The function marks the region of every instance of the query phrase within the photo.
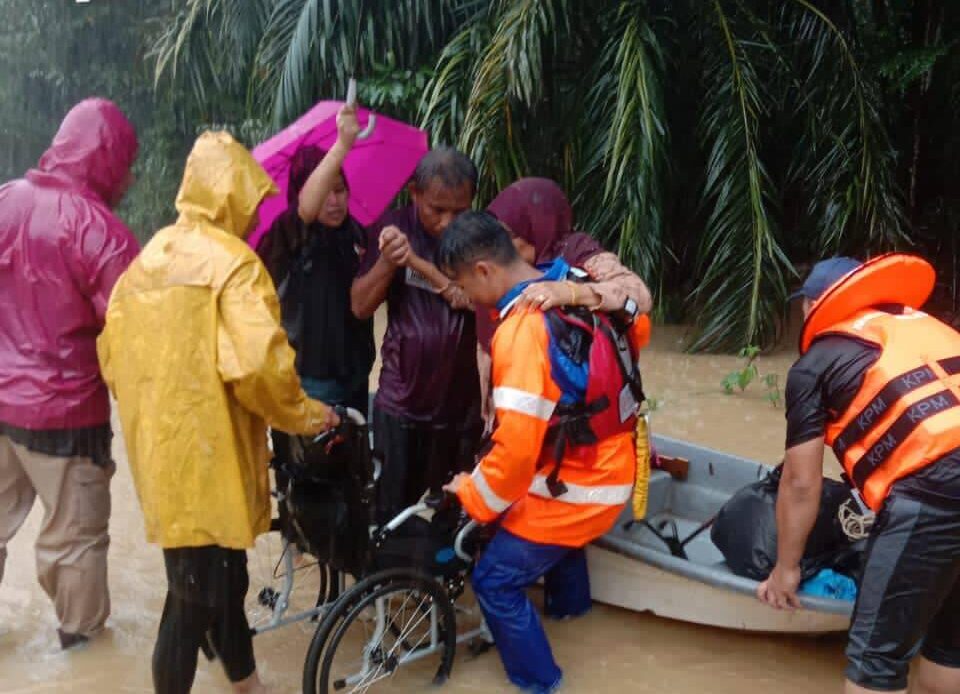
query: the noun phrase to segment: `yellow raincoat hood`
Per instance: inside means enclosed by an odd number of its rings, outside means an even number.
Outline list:
[[[189,157],[176,203],[180,216],[175,224],[159,231],[117,283],[107,311],[105,328],[98,341],[98,354],[105,379],[116,400],[133,476],[143,510],[148,540],[169,548],[215,544],[240,549],[252,546],[256,536],[269,528],[270,511],[267,466],[266,425],[294,433],[311,431],[328,414],[324,405],[306,398],[294,368],[294,354],[281,327],[278,301],[273,284],[259,259],[243,240],[263,198],[275,190],[271,180],[246,150],[225,133],[206,133],[198,139]]]
[[[244,239],[251,230],[251,223],[262,200],[278,191],[273,181],[252,157],[248,151],[228,134],[208,132],[200,136],[188,158],[182,184],[176,199],[176,208],[183,219],[201,221]]]

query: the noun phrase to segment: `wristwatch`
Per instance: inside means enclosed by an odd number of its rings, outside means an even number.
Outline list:
[[[628,297],[624,303],[623,310],[630,322],[631,322],[637,318],[639,311],[639,306],[633,299]]]

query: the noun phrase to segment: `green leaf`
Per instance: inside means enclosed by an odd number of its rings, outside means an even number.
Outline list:
[[[733,372],[724,377],[721,383],[725,393],[729,395],[733,394],[735,389],[739,385],[740,379],[740,372]]]

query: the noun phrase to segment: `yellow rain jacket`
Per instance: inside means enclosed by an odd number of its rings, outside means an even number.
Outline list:
[[[97,343],[103,376],[117,401],[132,472],[145,519],[147,539],[166,548],[215,545],[239,549],[252,546],[257,535],[268,530],[270,518],[266,425],[294,433],[314,432],[329,413],[325,405],[306,397],[294,367],[294,354],[281,327],[277,294],[265,267],[244,241],[261,200],[275,189],[269,177],[242,146],[225,133],[206,133],[198,139],[189,157],[176,203],[179,217],[175,224],[158,232],[117,283],[108,306],[105,328]]]

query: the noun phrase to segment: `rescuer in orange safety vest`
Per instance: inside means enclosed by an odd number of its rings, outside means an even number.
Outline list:
[[[909,662],[920,653],[919,666],[910,692],[930,694],[960,692],[960,333],[920,310],[934,289],[935,271],[923,258],[903,254],[887,254],[863,263],[847,258],[832,258],[818,263],[796,296],[802,297],[805,320],[800,340],[801,356],[789,372],[786,389],[787,417],[787,447],[777,503],[778,559],[772,574],[758,589],[760,599],[779,609],[798,608],[799,561],[819,510],[824,445],[831,445],[847,479],[858,491],[865,508],[876,512],[864,561],[863,572],[848,638],[846,692],[907,692]]]
[[[607,315],[577,307],[579,273],[560,260],[538,269],[521,260],[506,229],[489,213],[471,212],[459,216],[446,230],[438,250],[438,265],[479,306],[497,307],[501,321],[492,341],[493,398],[497,421],[491,447],[471,475],[459,474],[446,488],[457,494],[468,515],[486,524],[499,519],[499,528],[473,571],[473,587],[512,684],[530,692],[550,692],[558,686],[561,678],[539,619],[524,590],[543,576],[546,614],[561,618],[583,614],[591,605],[584,546],[611,528],[632,494],[636,461],[633,435],[641,394],[635,354],[649,326],[645,316]],[[540,282],[566,282],[570,291],[570,305],[545,312],[531,307],[537,296],[523,290]]]

